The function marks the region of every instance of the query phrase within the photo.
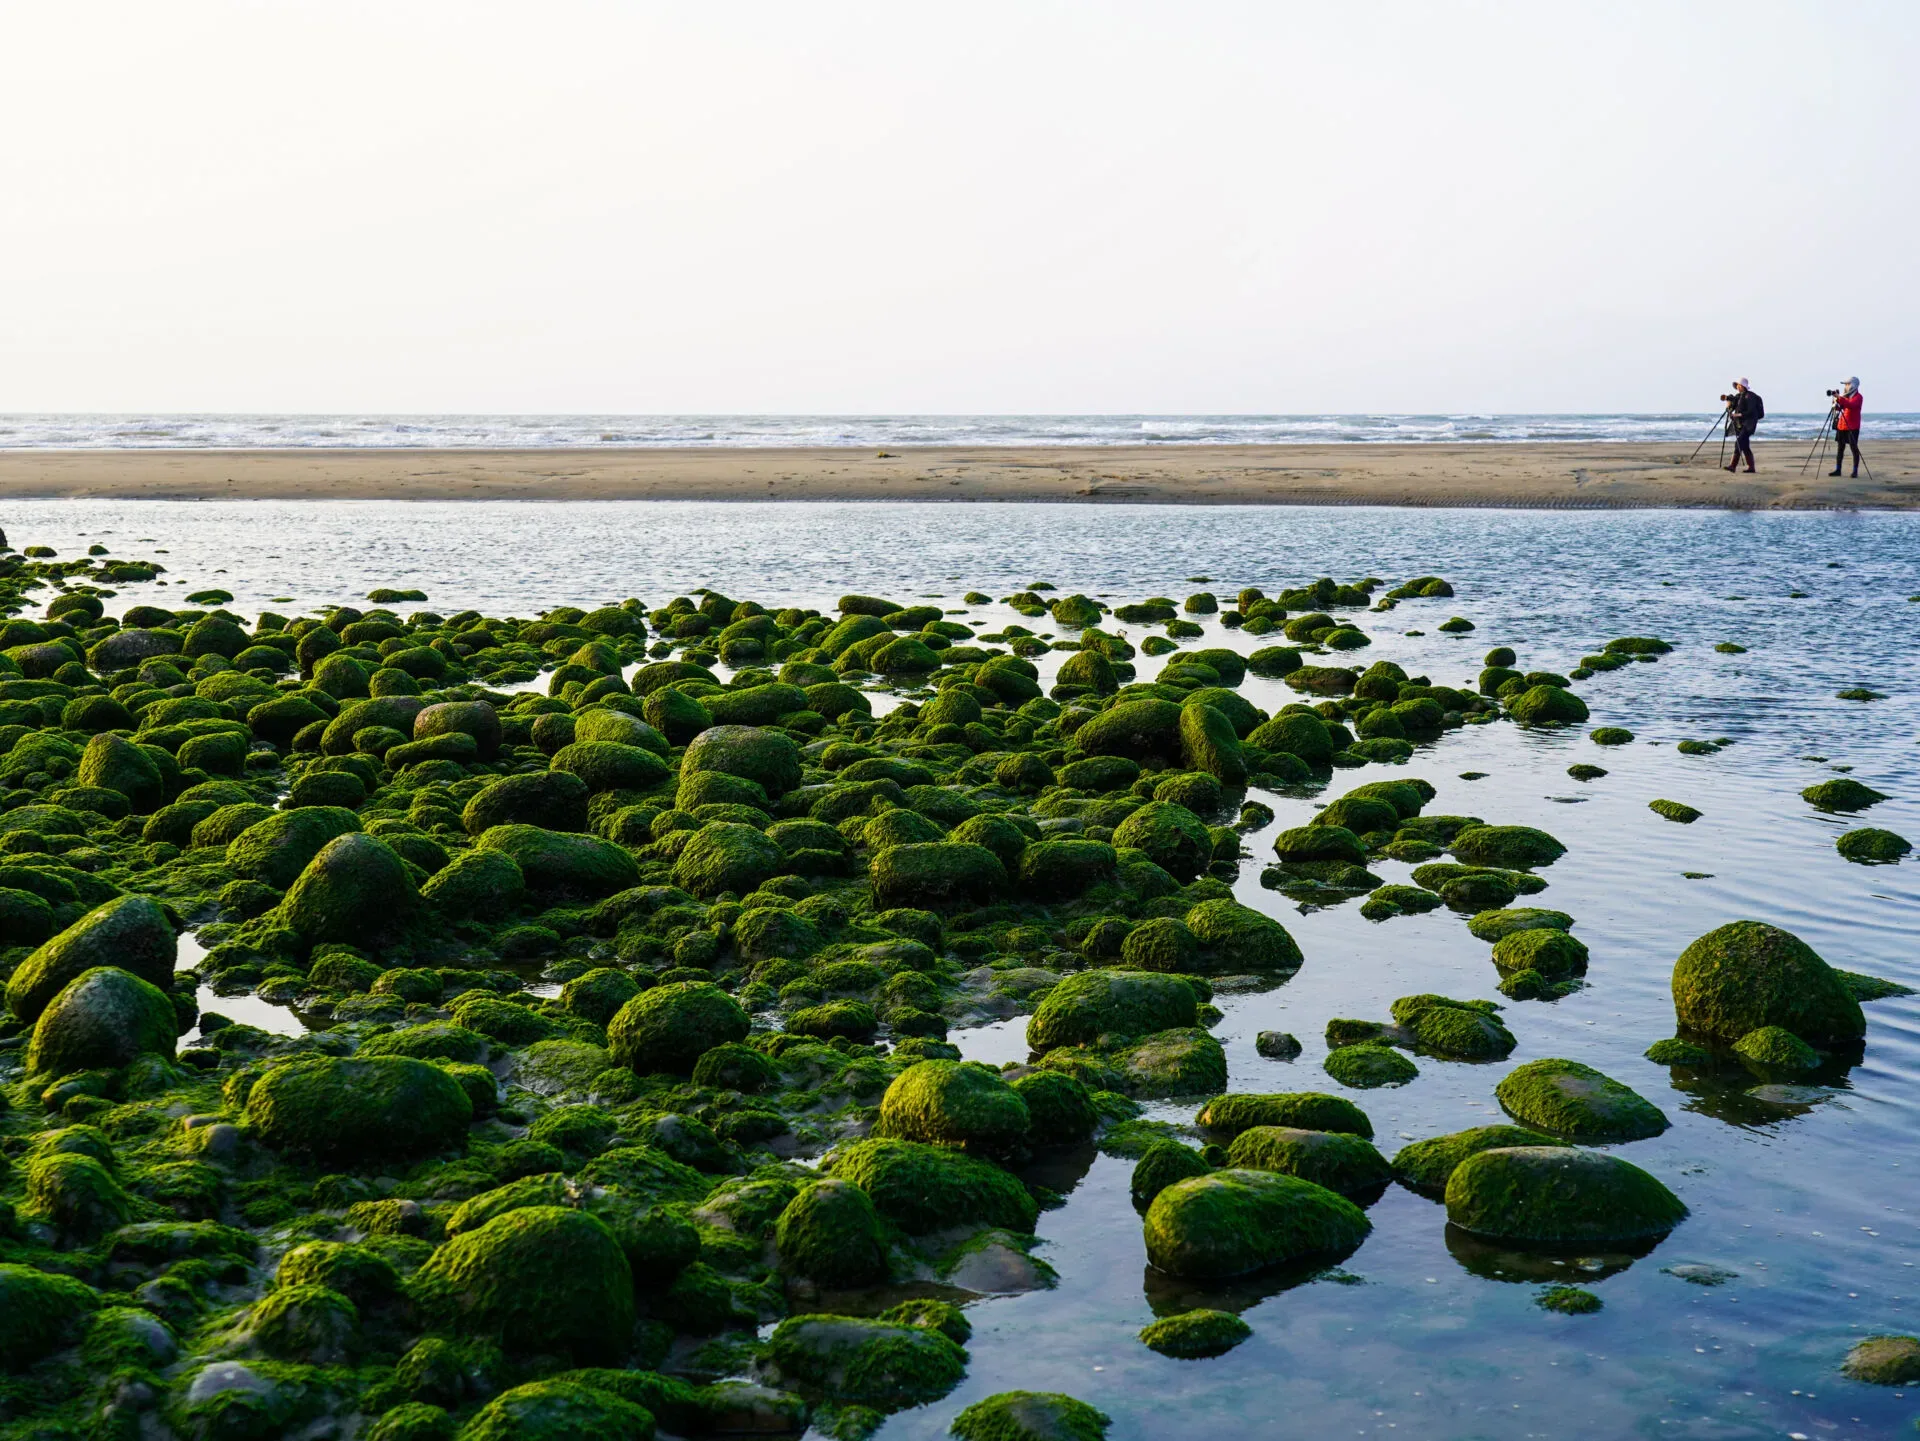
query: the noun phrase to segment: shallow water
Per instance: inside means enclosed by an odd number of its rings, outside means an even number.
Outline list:
[[[1913,1423],[1920,1397],[1847,1382],[1835,1367],[1859,1335],[1920,1330],[1920,1241],[1913,1220],[1920,997],[1871,1002],[1864,1060],[1786,1105],[1732,1088],[1691,1095],[1639,1053],[1672,1030],[1671,961],[1694,936],[1739,916],[1786,925],[1836,964],[1920,986],[1920,865],[1858,868],[1832,850],[1840,830],[1866,823],[1920,837],[1916,768],[1920,516],[881,505],[197,504],[66,502],[11,506],[4,522],[13,544],[104,538],[122,555],[167,548],[177,582],[226,586],[244,611],[286,594],[304,607],[383,585],[419,584],[442,613],[467,605],[517,612],[638,595],[654,605],[703,582],[740,596],[821,604],[848,589],[949,597],[1045,580],[1121,599],[1259,584],[1269,589],[1315,576],[1446,574],[1459,595],[1360,617],[1379,657],[1458,685],[1494,643],[1518,647],[1524,667],[1563,670],[1612,635],[1661,634],[1677,651],[1581,684],[1596,725],[1628,725],[1639,742],[1603,750],[1578,733],[1524,733],[1504,724],[1449,733],[1402,769],[1370,767],[1328,788],[1404,772],[1439,787],[1430,810],[1546,827],[1569,845],[1539,902],[1572,913],[1593,954],[1588,987],[1563,1001],[1508,1005],[1519,1048],[1509,1062],[1478,1067],[1426,1059],[1406,1087],[1358,1094],[1383,1147],[1500,1118],[1492,1088],[1512,1065],[1541,1056],[1572,1056],[1631,1084],[1669,1114],[1670,1132],[1620,1149],[1679,1192],[1694,1214],[1649,1255],[1561,1267],[1605,1299],[1597,1316],[1559,1317],[1534,1308],[1535,1277],[1510,1278],[1517,1260],[1451,1244],[1440,1206],[1395,1188],[1370,1209],[1374,1233],[1331,1277],[1177,1293],[1148,1275],[1125,1162],[1089,1156],[1066,1204],[1040,1219],[1058,1289],[974,1304],[970,1373],[953,1396],[889,1421],[888,1441],[941,1436],[960,1405],[1006,1388],[1067,1390],[1112,1413],[1116,1440],[1198,1436],[1683,1437],[1882,1436]],[[1221,1000],[1233,1090],[1340,1089],[1319,1067],[1330,1016],[1382,1018],[1397,995],[1496,996],[1488,949],[1447,912],[1366,924],[1354,904],[1304,915],[1257,883],[1272,830],[1249,838],[1240,898],[1282,917],[1307,959],[1284,987]],[[1145,1350],[1134,1334],[1156,1311],[1206,1303],[1241,1308],[1255,1335],[1225,1358],[1179,1363]],[[1839,767],[1896,797],[1853,821],[1814,813],[1797,793]],[[1017,1057],[1021,1022],[955,1036],[975,1055]],[[1260,1029],[1292,1030],[1307,1048],[1292,1064],[1259,1059],[1252,1040]],[[1718,1288],[1689,1284],[1662,1268],[1704,1262],[1736,1274]],[[1645,809],[1656,796],[1693,803],[1705,817],[1680,827]],[[1674,741],[1726,736],[1736,743],[1712,757],[1679,756]],[[1250,676],[1242,693],[1271,710],[1293,693]],[[1272,796],[1277,828],[1302,822],[1312,803]],[[1578,759],[1612,772],[1583,786],[1564,773]],[[1433,629],[1456,612],[1479,626],[1463,639]],[[1834,698],[1854,684],[1888,694],[1871,704]],[[1212,627],[1199,645],[1255,643]],[[1751,647],[1745,656],[1713,653],[1721,639]]]

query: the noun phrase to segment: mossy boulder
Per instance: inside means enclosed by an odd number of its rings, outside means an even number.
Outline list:
[[[1323,1070],[1342,1084],[1361,1090],[1405,1084],[1417,1076],[1418,1068],[1410,1059],[1388,1046],[1379,1044],[1357,1044],[1344,1046],[1330,1052],[1323,1063]]]
[[[1186,807],[1169,801],[1152,801],[1133,811],[1114,831],[1114,845],[1141,850],[1151,860],[1183,883],[1192,881],[1208,864],[1212,851],[1212,841],[1205,824]]]
[[[639,872],[630,852],[615,843],[587,834],[555,831],[532,825],[509,824],[491,828],[477,839],[475,851],[505,856],[517,866],[528,890],[545,899],[596,900],[633,887],[639,882]]]
[[[576,774],[592,793],[614,790],[646,791],[664,783],[672,774],[666,762],[651,750],[611,741],[576,741],[556,752],[552,759],[552,770]]]
[[[1140,1331],[1139,1338],[1150,1350],[1178,1359],[1201,1359],[1224,1354],[1252,1335],[1252,1328],[1239,1317],[1227,1312],[1203,1309],[1181,1313],[1153,1322]]]
[[[340,836],[361,830],[361,822],[351,809],[310,806],[279,812],[254,824],[228,844],[225,864],[238,875],[281,890],[289,888],[326,845]]]
[[[1095,840],[1070,837],[1033,843],[1023,849],[1019,864],[1019,889],[1028,896],[1049,901],[1073,899],[1114,878],[1117,862],[1115,847]]]
[[[148,814],[165,801],[165,779],[154,759],[139,745],[119,735],[103,733],[94,735],[83,751],[74,778],[77,785],[104,788],[125,796],[133,814]]]
[[[1893,831],[1875,828],[1860,828],[1843,833],[1836,841],[1836,849],[1843,858],[1859,864],[1888,864],[1896,862],[1911,852],[1912,846],[1908,840]]]
[[[697,735],[687,746],[681,764],[682,775],[700,771],[715,771],[748,779],[760,785],[770,797],[778,797],[800,785],[801,759],[798,748],[786,733],[777,729],[738,725],[715,725]]]
[[[741,1005],[716,986],[699,982],[675,982],[643,991],[624,1004],[607,1026],[609,1049],[615,1063],[641,1073],[690,1074],[703,1054],[715,1047],[744,1040],[752,1025]]]
[[[116,1070],[129,1065],[142,1055],[174,1056],[179,1019],[169,995],[141,978],[119,968],[104,966],[85,971],[56,994],[36,1020],[26,1056],[29,1074],[57,1077],[87,1070]]]
[[[943,1146],[879,1138],[855,1142],[835,1150],[822,1166],[824,1172],[855,1184],[869,1196],[882,1216],[910,1235],[921,1235],[957,1226],[993,1226],[1024,1234],[1032,1231],[1039,1207],[1021,1181],[992,1163]]]
[[[882,1223],[870,1197],[854,1182],[830,1177],[803,1188],[780,1214],[775,1227],[775,1242],[783,1270],[832,1288],[862,1287],[883,1281],[888,1273],[887,1247]]]
[[[1264,1126],[1247,1129],[1234,1139],[1228,1153],[1228,1165],[1235,1168],[1264,1171],[1295,1176],[1349,1196],[1376,1190],[1391,1178],[1388,1163],[1368,1140],[1350,1134]]]
[[[1395,1021],[1421,1052],[1456,1060],[1485,1061],[1504,1059],[1517,1045],[1516,1039],[1495,1014],[1498,1008],[1487,1002],[1462,1002],[1435,995],[1420,995],[1396,999],[1392,1009]]]
[[[1192,986],[1179,977],[1103,969],[1069,975],[1050,990],[1035,1011],[1027,1027],[1027,1044],[1038,1053],[1058,1047],[1090,1044],[1105,1036],[1129,1037],[1196,1025],[1198,1001]]]
[[[458,854],[419,889],[423,899],[453,920],[473,920],[497,917],[517,907],[527,890],[524,874],[513,857],[498,851],[475,849]]]
[[[1409,1144],[1396,1153],[1391,1164],[1394,1177],[1410,1189],[1436,1198],[1442,1196],[1454,1169],[1470,1156],[1489,1149],[1554,1145],[1552,1138],[1523,1127],[1507,1125],[1490,1125],[1448,1134]]]
[[[1661,1111],[1629,1087],[1580,1062],[1547,1057],[1522,1065],[1508,1074],[1495,1089],[1498,1100],[1517,1121],[1549,1134],[1586,1142],[1626,1141],[1655,1136],[1668,1129],[1670,1123]]]
[[[1920,1380],[1920,1338],[1901,1335],[1880,1335],[1864,1338],[1849,1350],[1841,1368],[1844,1374],[1853,1380],[1884,1386],[1906,1386]]]
[[[1537,927],[1512,931],[1500,937],[1493,947],[1492,960],[1504,975],[1531,969],[1550,979],[1584,975],[1587,971],[1589,955],[1586,945],[1563,929],[1548,927]]]
[[[277,912],[283,924],[312,942],[341,942],[378,947],[396,940],[421,907],[419,893],[404,862],[390,847],[372,835],[356,832],[335,837],[316,855],[292,885]]]
[[[782,1382],[831,1396],[837,1404],[891,1411],[928,1403],[948,1393],[965,1375],[966,1352],[937,1329],[845,1316],[814,1314],[790,1318],[777,1325],[767,1343],[766,1358]]]
[[[1763,1026],[1780,1026],[1816,1046],[1838,1045],[1859,1040],[1865,1033],[1864,1013],[1839,973],[1792,933],[1762,922],[1743,920],[1724,925],[1693,941],[1676,961],[1671,981],[1675,1010],[1680,1026],[1707,1036],[1734,1041]]]
[[[952,1423],[951,1434],[961,1441],[1104,1441],[1111,1418],[1093,1406],[1061,1393],[1013,1391],[993,1395],[962,1410]]]
[[[428,1321],[463,1333],[489,1336],[508,1350],[549,1355],[561,1350],[581,1359],[619,1363],[629,1348],[634,1315],[633,1281],[629,1264],[611,1229],[590,1215],[567,1207],[539,1206],[516,1209],[442,1244],[414,1277],[409,1290]]]
[[[472,1105],[465,1091],[445,1070],[428,1062],[403,1056],[340,1057],[320,1056],[297,1059],[266,1071],[247,1094],[244,1116],[258,1138],[270,1147],[355,1166],[376,1159],[405,1159],[436,1153],[463,1137],[472,1117]]]
[[[1255,1126],[1273,1126],[1350,1134],[1370,1140],[1374,1133],[1371,1122],[1361,1109],[1345,1098],[1322,1093],[1305,1092],[1299,1093],[1239,1093],[1214,1097],[1201,1108],[1196,1117],[1197,1126],[1228,1140]]]
[[[42,1271],[23,1265],[0,1263],[0,1369],[15,1373],[76,1341],[84,1324],[102,1303],[92,1287],[72,1277]]]
[[[1367,857],[1366,847],[1359,837],[1343,827],[1329,824],[1298,827],[1282,831],[1274,840],[1274,851],[1282,862],[1296,864],[1337,862],[1358,867],[1365,864]]]
[[[906,907],[933,910],[968,903],[986,902],[1001,896],[1008,889],[1007,871],[998,857],[983,846],[960,841],[890,846],[873,855],[870,868],[873,903],[878,908]]]
[[[1840,777],[1807,787],[1801,793],[1803,798],[1817,809],[1828,812],[1851,813],[1861,811],[1887,799],[1887,795],[1849,777]]]
[[[1161,1191],[1178,1181],[1208,1174],[1216,1168],[1194,1148],[1172,1140],[1161,1139],[1151,1143],[1136,1162],[1130,1180],[1130,1194],[1135,1210],[1144,1212]]]
[[[1166,765],[1180,762],[1183,752],[1181,724],[1182,708],[1169,701],[1150,699],[1118,702],[1081,725],[1074,735],[1074,744],[1088,756],[1118,756],[1137,761]]]
[[[8,1009],[23,1022],[35,1022],[57,995],[83,974],[98,967],[114,967],[163,990],[171,986],[177,951],[173,930],[159,904],[146,896],[126,895],[100,905],[38,947],[17,967],[7,984]]]
[[[1128,933],[1122,945],[1122,958],[1128,966],[1142,970],[1177,974],[1195,972],[1200,952],[1199,943],[1190,929],[1181,921],[1166,917],[1157,917],[1142,922]]]
[[[1483,911],[1472,916],[1468,923],[1469,932],[1482,941],[1495,943],[1516,932],[1534,929],[1572,930],[1574,919],[1565,913],[1545,908],[1514,908]]]
[[[504,776],[473,795],[461,812],[461,824],[469,835],[478,836],[495,827],[507,825],[527,825],[555,831],[575,832],[588,830],[590,792],[585,782],[569,772],[551,770]]]
[[[490,761],[498,754],[503,738],[503,728],[496,709],[488,701],[474,700],[436,703],[425,706],[414,718],[410,736],[417,741],[452,734],[463,734],[474,738],[478,760]]]
[[[1149,1208],[1143,1225],[1148,1259],[1155,1268],[1183,1280],[1224,1280],[1310,1257],[1340,1257],[1358,1246],[1371,1229],[1365,1214],[1351,1202],[1324,1187],[1290,1176],[1255,1170],[1229,1169],[1178,1182],[1161,1191]]]
[[[1465,1231],[1499,1241],[1552,1246],[1576,1246],[1647,1241],[1664,1236],[1687,1215],[1687,1209],[1662,1182],[1636,1166],[1608,1153],[1558,1146],[1522,1146],[1480,1150],[1456,1164],[1444,1188],[1448,1220]]]
[[[1514,697],[1509,704],[1509,713],[1516,722],[1530,726],[1562,726],[1583,723],[1589,718],[1588,706],[1576,695],[1560,686],[1536,683]]]
[[[1555,838],[1540,829],[1522,826],[1475,826],[1461,831],[1452,839],[1451,850],[1460,862],[1473,866],[1521,870],[1548,865],[1566,853],[1566,847]]]
[[[1749,1032],[1732,1047],[1736,1054],[1764,1071],[1771,1070],[1805,1071],[1816,1068],[1821,1061],[1818,1052],[1790,1031],[1778,1026],[1766,1026]]]
[[[458,1431],[458,1441],[651,1441],[655,1434],[655,1417],[645,1406],[613,1391],[562,1376],[515,1386],[490,1400]],[[444,1420],[445,1432],[423,1431],[417,1438],[409,1432],[403,1441],[439,1441],[442,1435],[453,1441],[453,1421],[437,1408],[423,1407]],[[377,1424],[384,1429],[396,1412],[390,1410]],[[368,1441],[388,1441],[384,1434],[373,1434]]]
[[[673,870],[673,882],[698,897],[713,898],[727,891],[747,893],[787,867],[787,855],[778,843],[753,826],[731,821],[712,821],[698,828],[680,852]]]
[[[1202,970],[1218,973],[1240,973],[1298,969],[1304,960],[1296,942],[1279,922],[1231,898],[1223,897],[1198,903],[1186,913],[1185,923],[1204,949]]]
[[[976,1063],[924,1059],[910,1066],[895,1078],[883,1095],[873,1133],[880,1137],[956,1147],[993,1153],[1013,1149],[1025,1139],[1031,1121],[1026,1103],[996,1072]]]

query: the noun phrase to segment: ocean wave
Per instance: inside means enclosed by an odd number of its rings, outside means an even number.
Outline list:
[[[955,446],[1120,446],[1429,443],[1437,444],[1649,442],[1692,445],[1714,424],[1708,413],[1161,415],[738,415],[112,415],[31,414],[0,415],[0,449],[331,449],[765,448]],[[1867,441],[1920,439],[1920,413],[1868,415]],[[1761,437],[1808,441],[1820,430],[1819,413],[1769,415]]]

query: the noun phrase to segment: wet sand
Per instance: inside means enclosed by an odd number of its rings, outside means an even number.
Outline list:
[[[21,451],[0,453],[0,499],[91,497],[163,499],[872,500],[1359,505],[1546,508],[1920,509],[1920,442],[1869,443],[1865,448],[1875,478],[1829,479],[1822,464],[1800,469],[1810,442],[1761,442],[1758,474],[1733,476],[1715,467],[1713,445],[1689,468],[1689,446],[1662,444],[1556,444],[1252,446],[1081,448],[746,449],[143,451]]]

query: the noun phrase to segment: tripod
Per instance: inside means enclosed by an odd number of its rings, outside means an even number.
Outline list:
[[[1724,462],[1726,431],[1726,423],[1731,419],[1731,403],[1728,403],[1690,456],[1687,465],[1691,466],[1697,458],[1699,452],[1707,440],[1712,438],[1717,429],[1721,436],[1720,461]]]
[[[1800,472],[1803,476],[1815,457],[1823,455],[1828,436],[1832,433],[1834,423],[1837,417],[1839,408],[1838,401],[1830,402],[1826,416],[1822,423],[1813,448],[1804,461]]]

